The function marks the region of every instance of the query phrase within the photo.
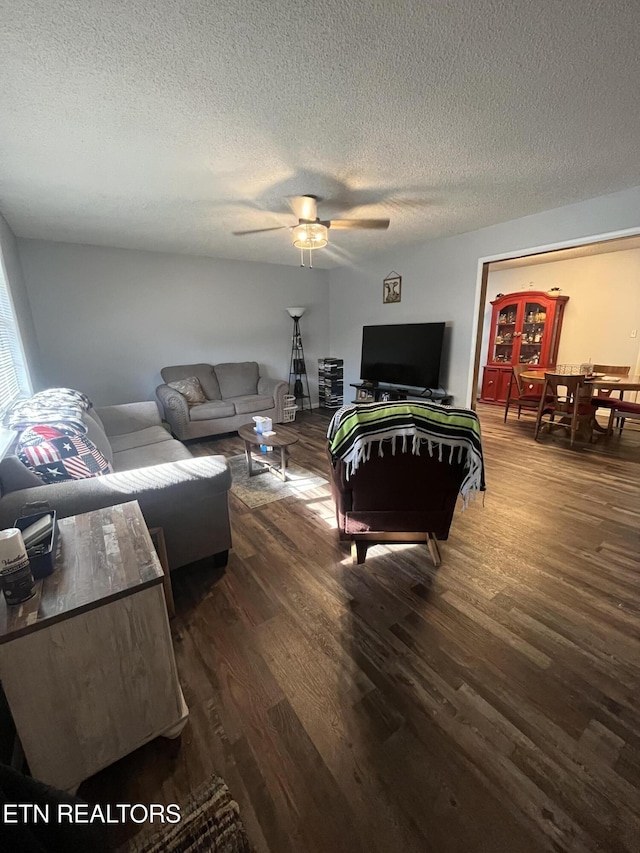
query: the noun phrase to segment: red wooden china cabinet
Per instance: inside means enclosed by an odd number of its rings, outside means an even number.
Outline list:
[[[569,297],[540,291],[524,291],[497,296],[491,303],[493,307],[487,353],[487,360],[484,369],[480,400],[484,402],[505,404],[513,365],[531,365],[531,369],[554,368],[556,364],[564,311]]]

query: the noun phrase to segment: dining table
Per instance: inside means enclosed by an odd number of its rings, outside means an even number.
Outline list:
[[[622,399],[625,392],[640,391],[640,375],[610,375],[595,373],[587,376],[585,384],[592,389],[592,398],[596,396],[598,391],[619,392],[619,398]],[[544,384],[545,373],[554,373],[552,369],[533,369],[522,372],[520,379],[524,383],[529,383],[529,392],[537,384]],[[593,432],[605,434],[609,431],[600,425],[595,416],[596,407],[582,431],[592,436]]]
[[[626,391],[640,391],[640,375],[631,375],[627,376],[615,375],[593,374],[587,378],[587,382],[590,387],[595,390],[620,391],[621,395]],[[524,372],[520,375],[522,380],[534,383],[543,383],[545,374],[555,372],[550,369],[532,369]]]

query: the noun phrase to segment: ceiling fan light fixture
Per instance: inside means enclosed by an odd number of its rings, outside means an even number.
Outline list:
[[[313,254],[315,250],[324,248],[329,244],[328,233],[329,228],[334,228],[338,230],[362,230],[369,229],[384,230],[389,227],[390,222],[389,218],[365,219],[321,220],[317,213],[317,203],[319,199],[313,195],[289,197],[288,202],[294,214],[298,219],[298,224],[290,226],[280,226],[232,232],[238,236],[278,230],[286,228],[292,232],[292,240],[294,247],[300,250],[300,266],[305,268],[305,249],[308,253],[308,267],[313,268]]]
[[[296,226],[293,230],[293,244],[296,248],[313,250],[325,247],[328,243],[328,230],[326,226],[318,222],[302,223]]]

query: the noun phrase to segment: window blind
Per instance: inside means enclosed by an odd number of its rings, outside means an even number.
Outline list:
[[[0,264],[0,418],[2,418],[11,405],[23,392],[28,394],[28,385],[24,360],[11,298],[2,264]]]

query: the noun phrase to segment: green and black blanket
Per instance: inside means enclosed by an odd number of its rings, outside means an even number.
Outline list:
[[[432,457],[436,452],[440,462],[463,462],[466,473],[460,491],[465,507],[471,495],[485,490],[484,469],[480,425],[476,413],[470,409],[448,407],[424,401],[400,401],[346,406],[336,412],[330,423],[327,435],[331,456],[345,463],[347,479],[370,455],[373,444],[378,442],[378,454],[383,457],[386,447],[394,455],[397,450],[419,455],[424,448]]]

